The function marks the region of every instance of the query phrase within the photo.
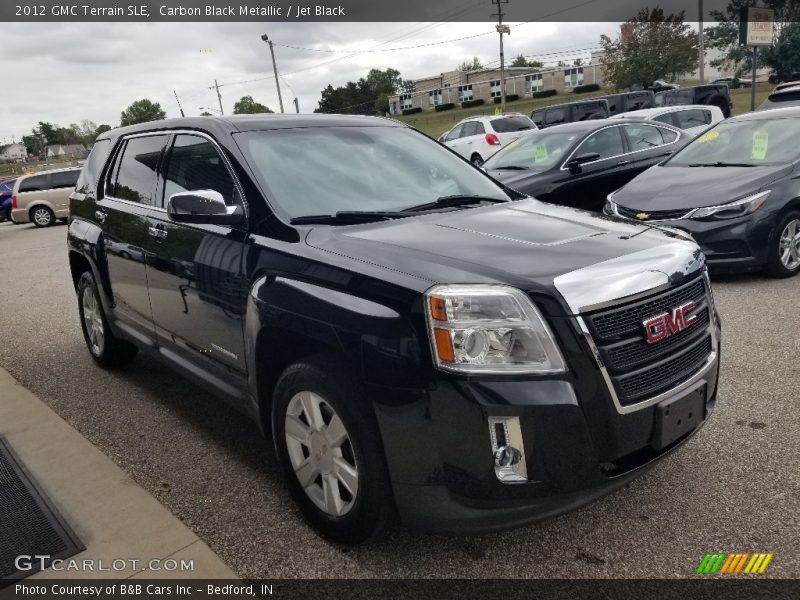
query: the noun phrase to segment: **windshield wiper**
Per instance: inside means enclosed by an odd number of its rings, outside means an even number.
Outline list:
[[[532,168],[528,166],[516,165],[505,165],[507,166],[492,167],[493,169],[502,170],[529,170]]]
[[[408,214],[404,212],[382,211],[340,211],[334,214],[308,215],[292,218],[289,223],[297,225],[314,224],[352,224],[363,223],[408,217]]]
[[[687,165],[690,167],[754,167],[755,165],[747,163],[731,163],[719,161],[714,163],[695,163]]]
[[[483,203],[483,202],[498,203],[508,202],[510,200],[486,196],[474,195],[451,195],[439,197],[436,201],[406,208],[403,212],[416,212],[428,210],[433,210],[441,208],[465,206]]]

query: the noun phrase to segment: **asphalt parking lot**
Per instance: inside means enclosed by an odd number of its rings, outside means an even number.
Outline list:
[[[192,386],[152,359],[140,357],[125,371],[105,372],[94,365],[83,344],[68,266],[63,224],[45,229],[0,223],[0,364],[77,429],[184,522],[240,576],[272,578],[345,577],[349,578],[400,577],[516,578],[521,577],[691,577],[705,551],[771,552],[775,555],[765,576],[800,578],[800,368],[800,278],[775,280],[756,275],[715,278],[714,290],[723,325],[721,389],[716,412],[705,428],[681,449],[624,489],[576,512],[510,532],[453,539],[395,528],[386,539],[350,550],[327,543],[304,524],[284,488],[270,446],[249,421],[202,390]]]

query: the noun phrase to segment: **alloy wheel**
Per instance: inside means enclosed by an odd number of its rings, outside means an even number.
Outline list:
[[[285,438],[290,462],[299,483],[313,503],[322,511],[332,517],[342,517],[352,508],[358,495],[359,471],[349,434],[340,417],[329,403],[315,392],[303,391],[294,395],[288,404],[285,419]]]
[[[96,356],[100,356],[104,349],[105,337],[104,326],[102,316],[98,302],[92,287],[88,286],[84,288],[82,299],[82,307],[83,317],[87,338],[89,342],[91,352]]]
[[[796,219],[789,222],[784,229],[781,234],[779,242],[779,253],[781,262],[785,268],[791,271],[797,270],[800,266],[800,220]]]
[[[51,215],[48,209],[44,208],[39,208],[34,210],[33,217],[34,222],[40,226],[48,226],[51,222]]]

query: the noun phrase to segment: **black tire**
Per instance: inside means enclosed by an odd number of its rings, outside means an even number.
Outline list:
[[[481,167],[483,165],[484,161],[480,155],[476,153],[471,156],[470,161],[471,163],[477,167]]]
[[[384,529],[394,509],[393,498],[376,420],[372,411],[358,385],[350,375],[347,365],[333,355],[318,355],[293,364],[284,371],[275,388],[272,407],[272,429],[275,448],[289,491],[308,522],[329,539],[342,544],[358,544],[379,536]],[[335,448],[322,445],[319,453],[312,450],[314,443],[308,436],[303,443],[294,437],[293,447],[295,454],[299,448],[306,462],[311,462],[313,456],[324,461],[326,452],[339,452],[338,459],[344,459],[355,467],[357,483],[356,493],[347,500],[348,489],[338,476],[318,471],[306,486],[301,485],[293,465],[286,433],[287,414],[306,391],[325,401],[317,406],[323,421],[327,412],[326,430],[337,414],[347,434],[347,442]],[[312,488],[323,493],[327,504],[326,477],[333,477],[337,495],[341,502],[350,503],[340,516],[334,516],[317,505],[312,498]],[[304,419],[309,432],[313,429],[305,411],[296,420]],[[328,458],[333,464],[338,458]]]
[[[29,214],[29,219],[36,227],[48,227],[54,224],[56,219],[54,213],[48,206],[38,205],[30,209]]]
[[[104,312],[95,280],[91,272],[85,271],[79,278],[77,289],[78,303],[81,326],[87,347],[92,357],[96,363],[105,368],[121,367],[131,362],[138,352],[138,348],[129,342],[116,338],[110,329]],[[102,324],[103,332],[103,340],[101,344],[96,343],[96,338],[92,338],[92,334],[89,329],[85,304],[85,295],[92,293],[96,303],[97,312],[94,321]]]
[[[769,247],[767,263],[765,267],[765,272],[772,277],[781,278],[791,277],[800,273],[800,261],[795,265],[785,265],[781,258],[781,238],[783,233],[791,223],[800,223],[800,211],[792,210],[782,217],[775,231]]]

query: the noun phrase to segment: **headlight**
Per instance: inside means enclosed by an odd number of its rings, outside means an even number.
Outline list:
[[[614,216],[618,214],[617,211],[617,204],[611,200],[609,198],[604,206],[603,210],[603,214],[610,216]]]
[[[548,326],[537,309],[524,293],[514,288],[496,285],[443,285],[431,288],[426,294],[426,312],[435,365],[441,369],[465,373],[525,373],[550,374],[565,372],[565,363]]]
[[[688,218],[697,219],[701,219],[713,217],[715,219],[728,219],[743,216],[753,212],[762,206],[767,199],[771,191],[767,190],[741,199],[727,204],[695,209],[688,214]]]

